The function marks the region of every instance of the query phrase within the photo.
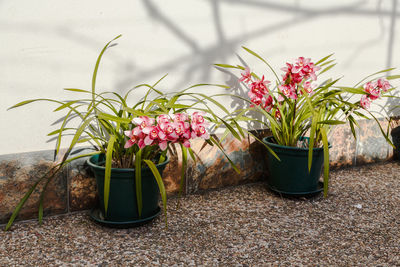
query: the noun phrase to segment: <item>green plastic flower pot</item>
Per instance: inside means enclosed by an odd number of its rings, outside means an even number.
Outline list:
[[[395,127],[397,128],[392,129],[391,133],[392,141],[395,147],[394,152],[394,158],[398,160],[400,160],[400,126]]]
[[[267,183],[270,189],[281,194],[301,196],[319,193],[323,190],[323,184],[319,180],[322,173],[324,157],[323,152],[323,148],[314,148],[313,153],[312,166],[310,172],[308,169],[308,148],[291,147],[279,145],[274,142],[272,136],[263,138],[263,142],[271,148],[276,153],[280,160],[280,161],[267,150],[267,163],[269,172],[269,176],[267,178]],[[310,139],[306,137],[303,139]]]
[[[102,214],[96,216],[95,220],[103,223],[116,224],[132,224],[144,221],[149,218],[153,218],[160,213],[159,202],[159,189],[157,183],[153,174],[149,168],[142,168],[142,213],[139,217],[137,206],[135,175],[135,169],[111,168],[110,190],[107,213],[105,213],[104,202],[104,179],[105,169],[104,165],[105,159],[105,155],[94,155],[87,160],[88,165],[90,166],[94,173],[96,180],[99,199],[99,212],[94,214]],[[156,166],[161,175],[170,159],[167,159],[166,161]]]

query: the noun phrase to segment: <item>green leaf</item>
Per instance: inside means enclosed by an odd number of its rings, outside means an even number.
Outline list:
[[[182,153],[182,159],[181,176],[180,185],[179,190],[178,197],[178,201],[177,205],[179,209],[179,200],[181,196],[183,189],[183,188],[185,184],[185,175],[187,163],[187,148],[180,144]]]
[[[324,197],[327,197],[328,193],[329,179],[329,145],[327,137],[327,134],[324,128],[321,128],[321,133],[323,145],[324,159]]]
[[[190,148],[188,148],[188,150],[189,154],[194,162],[196,162],[196,158],[192,149]]]
[[[157,182],[159,189],[161,197],[163,203],[163,207],[165,216],[165,220],[166,228],[168,228],[167,219],[167,196],[164,184],[161,176],[158,170],[153,162],[149,160],[144,160],[144,161],[148,166],[152,172]]]
[[[225,126],[227,127],[234,137],[240,141],[241,139],[240,135],[237,132],[231,125],[224,120],[220,118],[220,119]]]
[[[104,184],[104,203],[105,213],[107,214],[108,207],[108,203],[110,190],[111,172],[113,155],[113,146],[116,139],[115,135],[111,136],[109,142],[107,146],[106,159],[105,167]]]
[[[318,75],[320,75],[324,73],[325,72],[326,72],[332,68],[336,65],[337,65],[337,63],[333,63],[335,64],[332,64],[322,70]]]
[[[99,113],[98,116],[99,120],[100,119],[108,120],[120,123],[130,123],[131,121],[130,119],[124,118],[119,117],[115,116],[105,113]]]
[[[25,203],[35,189],[36,189],[37,185],[51,173],[54,171],[53,175],[55,175],[56,172],[58,172],[61,165],[62,164],[59,164],[57,165],[51,169],[38,179],[28,191],[20,201],[14,210],[5,228],[5,231],[9,230],[18,214]]]
[[[78,92],[91,93],[90,91],[82,89],[74,88],[64,88],[64,90],[76,92]]]
[[[394,75],[390,76],[387,76],[386,79],[389,80],[400,79],[400,75]]]
[[[100,62],[103,55],[106,50],[113,41],[121,37],[123,35],[119,35],[113,39],[106,44],[99,55],[97,59],[95,67],[93,72],[92,79],[92,97],[94,103],[95,92],[96,82],[97,74]]]
[[[281,80],[280,79],[274,70],[268,62],[263,59],[263,58],[253,51],[243,46],[241,47],[246,50],[249,53],[253,55],[258,58],[266,64],[273,73],[275,76],[277,80]]]
[[[357,94],[365,94],[364,90],[360,89],[361,88],[345,87],[339,87],[339,88],[348,93]]]
[[[141,175],[141,169],[142,153],[142,149],[139,149],[135,156],[135,179],[136,189],[137,205],[139,216],[140,217],[141,217],[143,204],[142,203],[142,194]]]
[[[240,173],[240,171],[237,167],[232,161],[229,157],[225,152],[222,146],[212,137],[211,136],[209,140],[216,145],[225,156],[231,165],[232,168],[238,173]]]
[[[317,124],[335,125],[343,124],[347,123],[346,122],[338,120],[325,120],[317,122]]]
[[[239,67],[227,64],[215,64],[213,65],[218,67],[225,68],[230,68],[241,69]]]
[[[333,55],[333,53],[321,59],[315,63],[315,65],[319,65],[321,63],[325,61]]]
[[[63,102],[51,99],[41,98],[42,99],[37,99],[27,100],[23,101],[12,106],[7,109],[8,110],[22,106],[33,102],[40,101],[48,101],[57,103],[62,104],[63,104]]]
[[[356,87],[364,81],[369,78],[378,74],[388,72],[393,70],[396,68],[387,68],[389,69],[382,70],[367,76],[357,83],[354,87]]]

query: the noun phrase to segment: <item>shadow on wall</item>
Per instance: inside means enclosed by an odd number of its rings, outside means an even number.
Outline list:
[[[243,43],[251,39],[269,35],[277,31],[293,26],[295,21],[296,25],[314,20],[323,16],[349,15],[354,16],[376,16],[380,18],[391,16],[391,25],[388,31],[390,36],[389,40],[387,58],[387,64],[390,65],[392,61],[395,26],[396,18],[400,17],[396,9],[398,0],[392,0],[392,11],[382,11],[380,7],[382,1],[378,1],[376,10],[368,10],[364,8],[365,1],[361,1],[349,4],[340,7],[315,9],[308,7],[302,7],[299,1],[294,5],[252,0],[208,0],[212,10],[214,26],[217,43],[206,48],[202,48],[197,45],[195,37],[193,33],[187,33],[179,26],[179,22],[172,21],[173,14],[166,14],[151,0],[142,0],[144,7],[152,18],[157,21],[173,34],[182,42],[190,48],[191,54],[178,57],[162,65],[138,73],[139,77],[144,77],[158,73],[161,75],[169,70],[191,62],[185,67],[186,71],[184,77],[180,84],[186,84],[194,73],[201,72],[203,81],[207,81],[212,70],[211,65],[216,62],[223,62],[225,58],[234,54],[238,47]],[[240,5],[253,7],[259,9],[271,10],[281,12],[292,13],[294,16],[288,20],[274,24],[266,25],[236,37],[226,38],[224,32],[220,11],[223,5]],[[382,26],[382,31],[386,30]]]
[[[183,70],[183,74],[173,87],[178,89],[190,83],[194,75],[203,82],[209,82],[211,72],[215,70],[211,67],[213,63],[224,62],[238,51],[239,47],[250,40],[271,35],[288,28],[310,22],[322,17],[329,17],[341,15],[360,17],[375,17],[379,19],[390,18],[390,26],[386,29],[382,24],[380,37],[388,36],[386,65],[390,66],[395,55],[393,49],[395,41],[396,25],[396,20],[400,17],[398,0],[391,0],[391,8],[387,10],[381,10],[382,0],[376,2],[376,9],[367,8],[367,1],[357,1],[345,2],[339,6],[331,7],[314,7],[312,3],[305,1],[281,2],[269,0],[203,0],[211,8],[211,16],[210,20],[213,24],[214,31],[210,33],[216,36],[214,43],[204,47],[199,46],[195,32],[189,32],[180,26],[179,18],[175,18],[173,14],[169,14],[157,5],[156,0],[142,0],[142,6],[154,22],[159,24],[166,30],[175,36],[177,40],[189,48],[189,53],[183,52],[167,62],[145,69],[137,68],[135,63],[129,62],[121,55],[115,54],[112,60],[117,61],[118,65],[125,66],[120,81],[116,82],[114,88],[127,88],[135,84],[134,76],[146,81],[154,77],[160,77],[172,70]],[[285,20],[273,23],[267,22],[263,25],[235,36],[227,36],[225,28],[230,27],[224,23],[221,12],[227,5],[260,10],[267,12],[278,12],[293,15]],[[9,24],[4,22],[0,24],[0,29],[18,31],[33,31],[37,33],[49,33],[84,46],[89,47],[97,52],[99,48],[104,44],[82,34],[74,28],[74,24],[69,23],[67,28],[52,25],[32,24],[26,22]],[[381,40],[381,38],[374,38],[354,50],[352,57],[357,55],[368,46]],[[240,90],[234,92],[246,97],[246,92]],[[228,83],[232,81],[233,77],[229,77]],[[237,101],[232,105],[238,105]]]

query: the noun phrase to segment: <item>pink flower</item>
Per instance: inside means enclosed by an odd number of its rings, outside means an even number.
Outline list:
[[[164,140],[164,141],[159,142],[159,146],[162,151],[165,151],[166,150],[168,145],[167,141]]]
[[[306,92],[311,95],[314,93],[313,90],[315,88],[315,84],[313,84],[309,81],[305,82],[304,81],[303,87]]]
[[[284,83],[287,84],[291,84],[293,85],[301,82],[303,78],[303,76],[300,68],[299,67],[295,67],[291,64],[290,63],[286,63],[287,67],[282,68],[282,70],[286,72],[286,73],[282,75]]]
[[[142,131],[147,128],[151,126],[155,123],[155,120],[146,116],[141,116],[133,119],[132,122],[139,126]]]
[[[165,122],[167,123],[162,123],[157,126],[159,129],[159,136],[160,140],[165,141],[175,141],[178,137],[175,132],[174,124],[170,122]]]
[[[310,64],[311,60],[310,58],[299,57],[296,61],[296,65],[302,68],[303,67],[308,66]]]
[[[364,109],[368,109],[370,106],[371,101],[367,95],[364,95],[361,97],[360,104]]]
[[[276,109],[275,112],[275,116],[277,119],[281,119],[281,115],[279,109]]]
[[[209,134],[206,128],[203,124],[192,124],[192,136],[190,137],[194,138],[199,137],[205,139],[209,139]]]
[[[174,124],[175,132],[178,136],[182,136],[184,138],[190,138],[191,134],[190,133],[190,124],[187,122],[178,122]]]
[[[132,146],[136,143],[137,143],[138,139],[134,134],[133,136],[133,131],[124,131],[125,136],[129,137],[129,140],[125,143],[124,148],[128,148]]]
[[[170,122],[170,118],[169,116],[165,114],[162,114],[158,116],[157,119],[157,124],[160,124]]]
[[[292,99],[297,99],[298,95],[297,97],[295,86],[292,84],[289,84],[285,85],[279,85],[278,87],[285,96]]]
[[[268,95],[268,96],[265,101],[263,108],[268,112],[270,112],[273,106],[273,99],[271,95]]]
[[[205,115],[205,112],[199,111],[201,112],[197,112],[197,111],[193,113],[191,117],[191,123],[194,124],[201,124],[205,123],[205,120],[203,116]]]
[[[383,78],[377,80],[377,87],[378,87],[385,92],[387,92],[391,87],[390,83],[385,79]]]
[[[187,149],[188,148],[190,147],[190,143],[189,139],[185,139],[182,141],[183,147],[184,145]]]
[[[248,93],[249,99],[250,97],[251,102],[258,106],[259,104],[260,106],[263,100],[265,98],[261,96],[260,98],[260,96],[255,94],[250,91]]]
[[[129,136],[129,140],[125,143],[124,148],[128,148],[134,145],[134,144],[138,144],[140,148],[143,148],[145,146],[144,141],[145,136],[141,131],[138,136],[134,134],[134,130],[130,131],[124,131],[124,133],[128,138]]]
[[[145,138],[144,137],[144,141],[145,145],[149,145],[153,144],[153,142],[157,141],[159,136],[159,129],[157,127],[153,126],[146,128],[146,132],[142,131],[146,134],[147,134]],[[149,132],[147,133],[147,129],[149,129]]]
[[[372,100],[378,99],[380,96],[381,92],[379,87],[377,87],[377,83],[373,82],[367,82],[364,86],[364,90],[369,94],[368,97]]]
[[[247,83],[249,83],[253,80],[251,80],[252,77],[250,69],[247,66],[244,71],[244,72],[241,73],[242,77],[239,80],[239,81]]]
[[[314,81],[317,80],[316,71],[320,70],[320,67],[314,65],[310,58],[299,57],[296,61],[295,65],[288,63],[286,63],[286,67],[282,68],[282,70],[286,72],[283,76],[283,80],[285,84],[292,84],[292,85],[300,83],[302,83],[300,82],[309,78]]]
[[[173,115],[173,119],[175,123],[184,122],[188,120],[189,118],[188,114],[184,113],[177,113]]]
[[[261,80],[256,80],[256,81],[251,83],[250,86],[250,88],[251,92],[259,97],[262,97],[269,92],[267,85],[270,84],[270,81],[264,80],[264,76],[263,75]]]

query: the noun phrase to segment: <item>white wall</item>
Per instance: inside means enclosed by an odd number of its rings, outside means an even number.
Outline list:
[[[165,74],[170,73],[160,88],[171,91],[177,90],[198,82],[224,83],[229,79],[227,75],[213,68],[212,63],[239,63],[236,53],[240,54],[249,64],[262,68],[257,61],[246,55],[240,46],[245,45],[265,56],[278,71],[286,61],[299,56],[311,57],[315,60],[333,52],[339,64],[331,74],[335,76],[345,75],[342,83],[352,83],[367,75],[390,65],[400,67],[400,4],[398,0],[384,1],[318,1],[206,0],[180,0],[158,1],[154,0],[106,1],[56,1],[0,0],[0,117],[1,133],[0,154],[13,153],[54,148],[54,143],[46,143],[46,134],[56,127],[50,126],[60,115],[50,112],[55,105],[43,103],[6,111],[11,105],[26,99],[44,97],[66,99],[72,96],[61,89],[71,87],[89,89],[94,65],[97,55],[106,42],[121,33],[123,37],[118,41],[119,45],[107,51],[99,75],[98,84],[99,90],[115,90],[121,93],[139,83],[152,83]],[[230,99],[225,99],[226,106],[230,106]]]

